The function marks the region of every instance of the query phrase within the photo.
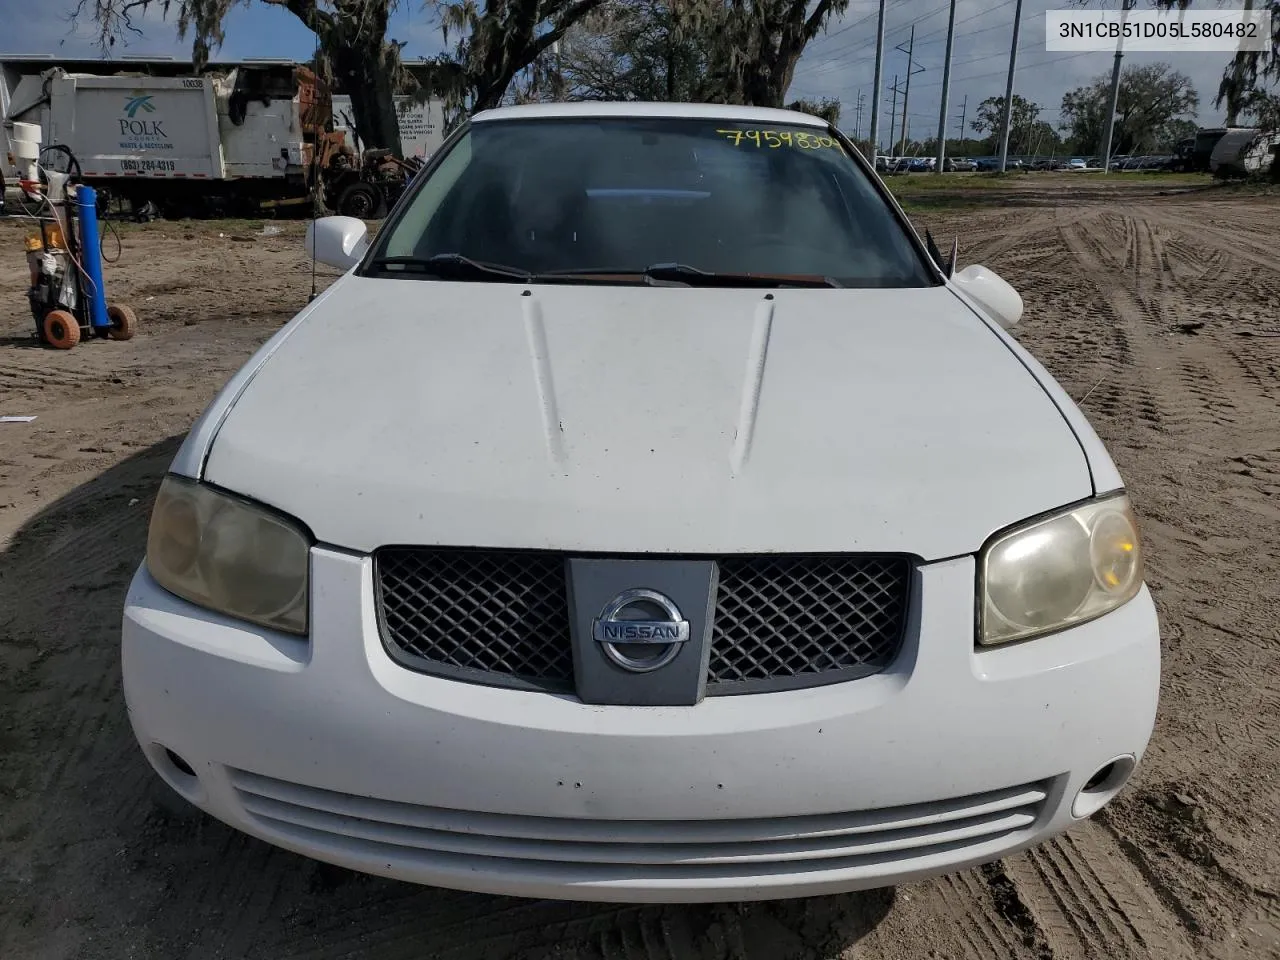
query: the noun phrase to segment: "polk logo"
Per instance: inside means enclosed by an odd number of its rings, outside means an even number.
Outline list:
[[[119,120],[121,136],[167,138],[159,120],[136,119],[138,113],[154,113],[157,108],[152,102],[152,95],[141,95],[128,98],[124,110],[126,117]]]
[[[151,102],[153,98],[151,95],[141,95],[130,98],[126,103],[125,110],[126,115],[132,120],[140,110],[147,113],[153,113],[156,109],[155,105]]]

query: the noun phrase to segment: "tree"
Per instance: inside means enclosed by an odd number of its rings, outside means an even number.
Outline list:
[[[546,68],[562,75],[566,94],[576,99],[603,100],[688,102],[709,99],[706,22],[712,11],[696,0],[610,0],[585,16],[566,35],[557,62]]]
[[[746,0],[613,0],[580,26],[566,45],[565,64],[566,84],[572,93],[590,98],[693,100],[781,107],[804,47],[837,15],[847,9],[848,0]],[[824,101],[818,109],[831,114],[832,102]]]
[[[485,0],[482,8],[479,0],[432,0],[440,15],[444,40],[455,38],[453,52],[440,55],[431,66],[426,92],[438,94],[455,121],[460,116],[500,105],[518,74],[528,71],[538,78],[535,68],[540,57],[566,36],[569,28],[601,5],[604,0]]]
[[[1195,116],[1199,103],[1199,98],[1190,78],[1164,62],[1122,68],[1117,101],[1117,117],[1114,128],[1112,144],[1113,153],[1124,154],[1151,152],[1169,142],[1176,132],[1170,125],[1181,118]],[[1090,84],[1066,93],[1062,101],[1062,115],[1076,143],[1085,151],[1095,153],[1102,149],[1110,96],[1110,75],[1097,76]]]
[[[1062,151],[1064,144],[1062,138],[1058,132],[1051,124],[1043,120],[1037,120],[1026,128],[1025,137],[1026,149],[1021,152],[1033,155],[1056,155]]]
[[[445,38],[458,37],[452,56],[444,53],[429,66],[426,83],[420,88],[403,68],[399,57],[402,44],[387,38],[388,22],[402,0],[77,0],[74,17],[91,16],[98,26],[101,46],[106,50],[126,33],[141,34],[133,18],[153,6],[175,15],[180,38],[192,34],[194,67],[199,71],[224,40],[223,23],[229,10],[238,3],[260,3],[289,10],[316,35],[320,76],[338,83],[351,100],[356,136],[367,146],[401,150],[394,94],[399,91],[441,95],[449,107],[473,110],[495,105],[501,101],[517,74],[528,68],[582,16],[604,0],[483,0],[432,0],[441,12]]]
[[[1266,89],[1267,84],[1280,84],[1280,0],[1262,0],[1253,4],[1253,9],[1270,13],[1271,35],[1270,51],[1242,51],[1235,54],[1225,68],[1214,103],[1216,107],[1226,106],[1228,126],[1237,125],[1240,114],[1249,113],[1257,119],[1259,112],[1251,106],[1274,95]],[[1150,5],[1162,9],[1187,9],[1193,6],[1192,0],[1149,0]],[[1096,4],[1103,7],[1108,5],[1107,0],[1072,0],[1072,6],[1087,7]],[[1220,8],[1226,5],[1220,0],[1203,0],[1200,6],[1209,9]],[[1280,129],[1279,125],[1264,127],[1269,130]]]
[[[1166,124],[1162,132],[1162,136],[1156,144],[1156,151],[1163,153],[1171,153],[1180,141],[1194,138],[1198,131],[1198,125],[1195,121],[1187,119],[1175,119]]]
[[[152,8],[159,8],[165,16],[175,14],[179,38],[192,37],[194,67],[199,72],[225,40],[223,25],[226,15],[235,4],[256,2],[289,10],[316,35],[318,52],[317,68],[324,79],[338,82],[351,100],[356,135],[366,146],[389,148],[400,153],[399,127],[392,95],[407,81],[400,60],[401,44],[387,39],[387,25],[400,0],[77,0],[72,16],[79,20],[90,16],[97,26],[100,46],[106,51],[127,33],[142,35],[133,18]]]
[[[1042,107],[1015,93],[1013,97],[1010,126],[1010,153],[1015,155],[1029,153],[1035,136],[1035,127]],[[988,135],[988,148],[993,153],[998,152],[1003,121],[1005,98],[1001,96],[994,96],[986,99],[977,106],[976,119],[971,122],[971,128],[976,132]]]
[[[712,6],[718,15],[715,34],[710,37],[712,56],[711,75],[721,101],[781,108],[798,62],[807,44],[825,29],[831,17],[841,14],[847,9],[849,0],[817,0],[810,11],[810,0],[717,0]]]
[[[1236,125],[1240,113],[1252,112],[1258,116],[1256,105],[1272,96],[1265,88],[1264,81],[1280,82],[1280,0],[1267,0],[1254,6],[1269,11],[1272,34],[1270,51],[1243,51],[1236,53],[1226,67],[1215,100],[1215,106],[1221,107],[1226,104],[1228,126]],[[1157,0],[1160,7],[1186,9],[1191,5],[1189,0]],[[1272,120],[1269,130],[1279,129]],[[1265,121],[1268,115],[1264,109],[1260,115]]]
[[[823,119],[833,126],[838,126],[841,113],[841,101],[837,98],[824,97],[820,102],[808,99],[799,99],[787,105],[788,109],[800,111]]]

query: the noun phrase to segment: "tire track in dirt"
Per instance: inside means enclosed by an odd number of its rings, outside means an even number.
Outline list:
[[[1280,603],[1275,586],[1275,561],[1238,548],[1256,539],[1257,524],[1214,512],[1214,503],[1224,498],[1275,504],[1265,447],[1259,451],[1256,441],[1275,420],[1274,386],[1239,355],[1266,341],[1242,345],[1215,304],[1237,295],[1244,317],[1278,293],[1280,261],[1260,271],[1256,259],[1229,259],[1223,232],[1191,233],[1196,223],[1146,208],[1135,212],[1118,209],[1067,225],[1061,234],[1078,272],[1079,289],[1095,288],[1087,307],[1124,332],[1132,344],[1133,362],[1111,364],[1111,372],[1141,412],[1145,406],[1158,415],[1129,418],[1104,408],[1094,426],[1115,449],[1148,531],[1149,574],[1168,634],[1162,714],[1149,758],[1138,778],[1149,785],[1120,797],[1101,819],[1123,854],[1168,911],[1195,940],[1226,935],[1256,895],[1230,878],[1255,873],[1262,862],[1250,852],[1248,819],[1238,812],[1280,807],[1275,787],[1278,703],[1275,679],[1280,638],[1266,609]],[[1217,573],[1226,555],[1256,565],[1250,588],[1266,600],[1250,604],[1247,592],[1231,586],[1237,576]],[[1107,246],[1117,220],[1135,220],[1121,259]],[[1145,855],[1172,835],[1181,864],[1195,864],[1191,871],[1179,870],[1179,861]],[[1262,470],[1229,458],[1232,446],[1260,454]],[[1199,316],[1204,329],[1180,334],[1172,321]],[[1188,797],[1198,817],[1182,817],[1176,796]],[[1216,731],[1214,748],[1200,745],[1204,725]],[[1200,772],[1210,765],[1220,776],[1206,780]],[[1229,265],[1213,276],[1212,264]]]
[[[1009,860],[1006,866],[1024,902],[1046,934],[1052,956],[1058,960],[1088,960],[1095,957],[1158,957],[1173,960],[1195,957],[1196,951],[1180,930],[1179,918],[1165,908],[1149,888],[1144,877],[1130,864],[1112,838],[1095,824],[1087,822],[1060,838]]]
[[[1077,310],[1083,307],[1093,314],[1107,316],[1112,322],[1105,324],[1116,346],[1097,358],[1104,390],[1098,408],[1113,424],[1130,426],[1129,437],[1150,429],[1164,430],[1186,416],[1180,404],[1170,402],[1151,381],[1152,367],[1160,371],[1171,361],[1153,341],[1149,328],[1159,324],[1149,305],[1138,297],[1128,286],[1119,272],[1131,256],[1137,260],[1136,234],[1130,218],[1123,218],[1126,234],[1133,237],[1122,258],[1115,256],[1095,222],[1100,214],[1058,224],[1058,236],[1072,257],[1071,286],[1076,292]],[[1062,320],[1068,340],[1078,339],[1080,334],[1065,316]],[[1080,303],[1081,293],[1092,287],[1097,293]],[[1087,415],[1092,410],[1087,402],[1081,404]],[[1134,363],[1135,355],[1143,358],[1141,363]]]
[[[1025,908],[1027,941],[1023,945],[1044,956],[1082,958],[1104,955],[1190,957],[1196,953],[1179,931],[1177,914],[1161,906],[1112,841],[1091,825],[1083,825],[1063,838],[1006,862],[1005,867],[1018,900]],[[1132,419],[1133,393],[1137,393],[1136,415],[1150,429],[1160,426],[1162,406],[1145,383],[1135,383],[1132,372],[1135,352],[1141,357],[1148,349],[1146,327],[1160,323],[1150,304],[1134,294],[1122,295],[1120,306],[1110,309],[1114,322],[1107,327],[1111,342],[1098,360],[1103,382],[1092,396],[1100,409],[1111,418]],[[1082,216],[1073,216],[1058,224],[1058,231],[1086,274],[1099,279],[1124,268],[1144,280],[1155,267],[1161,274],[1160,286],[1164,288],[1164,255],[1152,233],[1129,217],[1120,218],[1121,230],[1103,232]],[[1079,341],[1080,332],[1062,320],[1066,335],[1048,334],[1065,343],[1074,365],[1083,356],[1070,347]],[[1081,278],[1074,269],[1060,286],[1075,293],[1077,309]],[[1122,255],[1116,257],[1105,233],[1126,238]],[[1076,383],[1095,379],[1095,369],[1078,377]]]

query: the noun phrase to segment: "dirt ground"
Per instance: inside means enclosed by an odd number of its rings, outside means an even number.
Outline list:
[[[1158,727],[1135,781],[1111,807],[1057,841],[1005,861],[944,878],[867,894],[744,905],[625,907],[514,900],[422,888],[350,873],[277,850],[170,804],[129,733],[119,684],[118,625],[126,584],[142,554],[151,496],[183,433],[232,371],[306,300],[312,282],[296,223],[265,237],[261,223],[157,224],[123,227],[123,257],[107,273],[114,297],[137,305],[141,331],[131,342],[90,341],[67,353],[39,348],[30,340],[19,226],[0,223],[0,414],[38,416],[31,424],[0,424],[0,958],[227,958],[231,960],[445,958],[449,960],[878,958],[1259,958],[1280,956],[1280,369],[1280,204],[1275,200],[1143,196],[1082,203],[1067,190],[1056,207],[1010,207],[928,218],[941,244],[959,232],[962,263],[982,262],[1021,289],[1028,307],[1018,335],[1083,406],[1118,462],[1142,519],[1149,556],[1148,577],[1163,619],[1164,675]]]

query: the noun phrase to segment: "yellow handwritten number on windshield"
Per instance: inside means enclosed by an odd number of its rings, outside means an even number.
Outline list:
[[[814,133],[748,129],[744,130],[732,129],[717,129],[716,133],[724,136],[732,142],[734,146],[740,147],[744,144],[758,148],[776,149],[784,146],[802,149],[815,150],[825,148],[843,149],[838,140]]]

